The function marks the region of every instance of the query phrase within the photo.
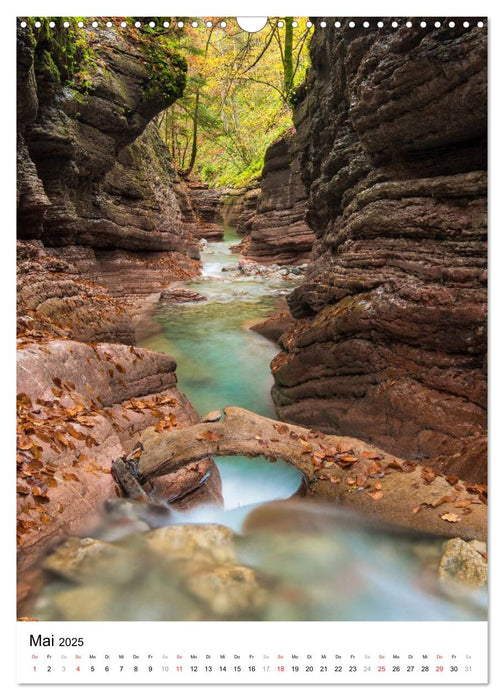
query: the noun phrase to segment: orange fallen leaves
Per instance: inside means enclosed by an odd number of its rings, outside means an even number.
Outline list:
[[[381,460],[384,458],[383,455],[376,454],[368,451],[362,451],[361,453],[361,457],[365,459],[376,460]]]
[[[350,465],[358,461],[358,457],[353,457],[348,454],[346,454],[340,457],[337,457],[337,461],[341,464],[341,463],[345,465]]]
[[[454,522],[452,523],[458,522],[461,520],[461,516],[457,514],[449,512],[440,515],[440,518],[448,522]]]
[[[427,485],[431,483],[435,480],[437,475],[431,467],[424,467],[421,471],[420,476],[424,481]]]
[[[472,499],[464,499],[457,501],[453,505],[457,508],[465,508],[469,506],[473,503]]]
[[[24,435],[20,435],[18,439],[17,444],[18,449],[23,450],[23,451],[30,450],[33,444],[31,440],[26,436]]]
[[[403,467],[404,466],[397,461],[395,460],[391,462],[389,462],[386,466],[386,468],[392,470],[404,471]]]
[[[211,431],[207,431],[197,436],[196,437],[197,440],[206,440],[212,442],[216,442],[220,440],[221,440],[222,436],[215,433]]]

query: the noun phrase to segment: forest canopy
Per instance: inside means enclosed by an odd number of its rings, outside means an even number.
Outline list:
[[[184,30],[176,34],[177,48],[188,62],[188,75],[183,97],[157,117],[158,127],[176,165],[186,176],[192,173],[213,186],[240,186],[261,175],[265,149],[292,124],[292,109],[297,88],[304,80],[309,60],[308,50],[312,27],[307,25],[307,18],[270,18],[263,30],[252,34],[242,30],[233,18],[208,17],[193,27],[190,19],[184,22]]]

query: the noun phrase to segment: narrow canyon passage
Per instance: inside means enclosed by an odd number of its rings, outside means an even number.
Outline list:
[[[202,296],[204,300],[178,303],[160,302],[155,312],[155,319],[162,328],[160,332],[141,340],[141,346],[159,352],[164,352],[176,358],[178,385],[201,415],[225,406],[236,405],[269,417],[276,416],[270,394],[272,382],[269,364],[279,349],[274,343],[249,329],[251,323],[274,314],[284,296],[293,288],[296,279],[286,279],[280,274],[281,268],[257,276],[242,274],[238,268],[239,257],[229,249],[240,241],[233,228],[228,226],[223,240],[206,244],[203,249],[201,276],[188,283],[178,283]],[[300,474],[290,466],[278,462],[273,465],[260,458],[250,460],[244,457],[215,459],[221,475],[225,509],[230,509],[290,496],[298,489],[301,479]],[[227,518],[216,511],[213,516],[221,522]],[[245,517],[248,508],[241,511],[241,517]]]

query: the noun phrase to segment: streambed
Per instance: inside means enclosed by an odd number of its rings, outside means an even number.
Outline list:
[[[268,364],[279,350],[274,343],[246,328],[248,321],[264,318],[274,313],[280,299],[294,287],[296,280],[285,280],[278,274],[262,278],[243,276],[236,270],[239,257],[231,253],[230,248],[239,241],[233,229],[228,228],[223,241],[208,243],[202,252],[202,276],[189,283],[183,283],[183,287],[193,290],[206,297],[206,301],[183,303],[160,303],[156,313],[156,320],[163,328],[162,332],[144,339],[140,344],[155,351],[168,353],[177,360],[178,385],[201,415],[215,409],[236,405],[268,417],[275,417],[270,391],[272,380]],[[289,465],[279,462],[272,464],[261,458],[226,457],[216,459],[223,483],[224,512],[213,513],[218,522],[237,526],[253,504],[287,497],[295,493],[301,482],[301,475]],[[199,511],[191,515],[199,520]],[[239,507],[241,512],[230,512]]]

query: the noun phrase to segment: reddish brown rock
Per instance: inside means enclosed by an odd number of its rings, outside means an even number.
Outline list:
[[[221,213],[222,199],[222,195],[220,190],[211,188],[206,184],[200,181],[188,180],[186,183],[189,197],[192,207],[196,215],[196,228],[198,237],[208,240],[221,240],[224,235],[223,221]]]
[[[313,67],[295,112],[303,178],[309,190],[308,221],[318,237],[304,283],[289,296],[290,312],[299,320],[281,340],[283,351],[273,360],[274,396],[280,418],[329,431],[357,436],[403,457],[416,456],[438,462],[444,470],[480,482],[486,471],[485,451],[480,444],[486,433],[486,29],[447,26],[421,28],[417,20],[412,28],[368,30],[331,26],[315,34],[311,49]]]
[[[104,341],[133,343],[135,338],[132,320],[124,306],[110,296],[105,288],[88,281],[83,281],[71,264],[60,255],[64,248],[55,250],[55,256],[39,241],[17,241],[17,320],[18,332],[23,338],[26,334],[33,339],[39,332],[44,337],[48,336],[75,339],[85,341]],[[91,249],[81,249],[86,253],[92,254]]]
[[[19,545],[18,568],[21,573],[35,562],[49,544],[65,536],[78,533],[96,514],[102,501],[119,493],[111,473],[111,466],[114,459],[133,450],[140,434],[150,425],[160,432],[175,430],[196,422],[198,415],[187,399],[176,387],[175,361],[166,355],[126,345],[94,344],[62,340],[35,343],[23,342],[18,352],[17,388],[18,392],[18,521]],[[203,460],[153,482],[152,494],[167,503],[182,498],[182,507],[203,501],[221,502],[219,475],[211,460]]]
[[[204,301],[208,298],[194,290],[192,290],[174,287],[162,293],[159,300],[175,303],[197,302]]]
[[[249,326],[249,329],[275,342],[278,342],[281,336],[288,332],[291,328],[294,321],[292,316],[288,311],[283,313],[274,315],[264,320]]]
[[[271,263],[286,264],[302,263],[308,260],[315,238],[313,231],[305,222],[306,192],[301,176],[299,154],[294,136],[295,132],[292,128],[266,150],[260,192],[253,217],[250,217],[246,225],[247,234],[242,251],[247,257],[265,264]]]

